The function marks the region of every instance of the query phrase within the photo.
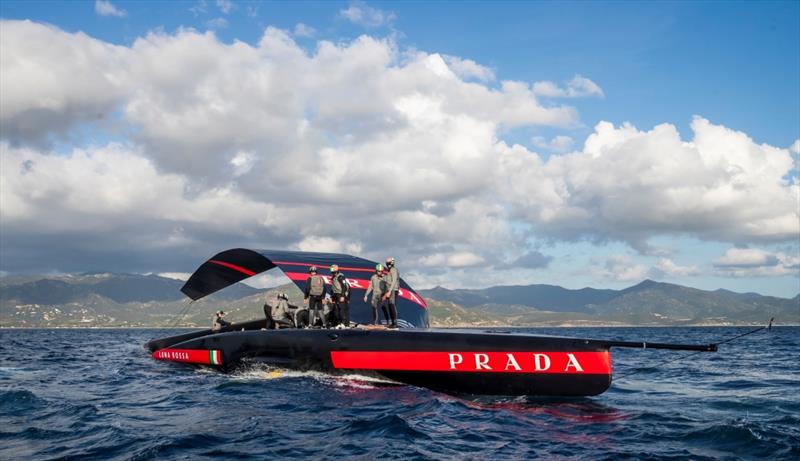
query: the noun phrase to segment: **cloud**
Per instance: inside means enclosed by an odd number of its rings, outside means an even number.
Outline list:
[[[387,12],[370,6],[363,2],[352,2],[348,8],[339,11],[339,16],[355,24],[370,28],[378,27],[389,24],[396,19],[396,15],[392,12]]]
[[[447,267],[458,268],[481,265],[485,262],[484,258],[471,252],[461,251],[463,252],[443,253],[437,253],[425,256],[418,260],[419,265],[425,267]]]
[[[106,0],[95,0],[95,12],[102,16],[107,16],[124,17],[128,14],[125,10],[119,9],[113,5],[110,1]]]
[[[0,93],[3,101],[0,105],[0,121],[3,137],[13,142],[43,143],[53,136],[63,137],[75,124],[106,121],[128,93],[125,67],[128,53],[127,49],[93,39],[80,32],[72,34],[53,27],[25,21],[0,21],[4,36],[0,43],[0,66],[4,77],[0,80]]]
[[[316,30],[312,27],[302,23],[295,24],[293,35],[300,37],[312,37],[316,34]]]
[[[581,148],[545,159],[521,145],[508,145],[501,137],[510,127],[577,126],[577,110],[564,104],[542,105],[530,83],[512,81],[492,83],[487,69],[470,61],[417,50],[404,50],[391,40],[363,36],[348,42],[318,41],[312,52],[296,44],[288,32],[269,27],[257,44],[221,42],[213,33],[182,29],[174,33],[152,32],[124,47],[27,21],[3,21],[0,48],[0,123],[0,211],[2,270],[108,270],[184,272],[218,250],[234,247],[265,247],[354,252],[378,260],[390,253],[409,266],[419,265],[417,276],[474,278],[474,271],[512,261],[530,271],[547,264],[549,256],[527,251],[529,239],[621,241],[642,249],[656,235],[682,235],[734,243],[775,242],[797,238],[797,183],[786,178],[793,164],[789,151],[754,142],[746,135],[697,117],[692,123],[694,138],[684,141],[668,123],[643,132],[628,124],[599,123]],[[649,268],[630,270],[620,263],[603,268],[610,278],[623,279],[649,273]],[[660,270],[677,274],[690,270],[664,261]],[[72,149],[54,151],[53,138],[67,140]],[[80,133],[99,133],[88,143]]]
[[[656,265],[649,270],[650,277],[658,279],[667,277],[672,278],[681,278],[696,275],[700,273],[700,269],[696,266],[681,266],[675,263],[671,259],[665,258],[660,258]]]
[[[796,179],[786,179],[792,168],[792,159],[788,150],[754,142],[746,135],[696,116],[691,125],[695,137],[690,141],[683,141],[674,125],[662,124],[649,131],[640,131],[628,123],[618,128],[607,122],[599,123],[580,151],[560,156],[551,156],[545,162],[518,146],[506,147],[501,158],[504,182],[498,188],[512,206],[517,219],[532,223],[538,234],[561,240],[624,241],[643,252],[648,252],[648,239],[660,235],[684,235],[706,240],[739,243],[792,241],[800,232],[800,215],[798,211],[800,188]]]
[[[790,151],[796,154],[800,154],[800,139],[798,139],[794,141],[794,142],[789,148]]]
[[[443,55],[442,57],[452,72],[460,78],[465,79],[474,78],[481,81],[495,81],[495,75],[493,70],[489,68],[476,63],[475,61],[467,59],[463,59],[453,56]]]
[[[612,255],[606,259],[603,265],[594,265],[589,269],[594,277],[601,280],[605,280],[617,282],[638,282],[644,279],[648,276],[649,272],[648,268],[641,264],[636,264],[631,257],[624,255]]]
[[[575,75],[567,84],[566,88],[562,88],[550,81],[542,81],[534,83],[533,88],[533,92],[537,95],[550,98],[573,98],[594,96],[595,97],[604,97],[604,92],[598,85],[589,79],[579,75]]]
[[[723,255],[714,262],[714,266],[717,270],[718,275],[733,277],[776,276],[782,276],[789,275],[800,276],[800,254],[792,255],[781,252],[772,252],[765,250],[753,248],[730,248]]]
[[[210,20],[206,21],[206,26],[211,29],[222,29],[227,28],[228,24],[228,20],[222,17],[218,17]]]
[[[296,245],[297,249],[301,251],[340,253],[352,253],[357,254],[362,251],[361,245],[357,243],[344,241],[330,237],[311,235],[306,237]]]
[[[702,273],[697,266],[681,266],[667,258],[661,258],[653,265],[649,267],[645,264],[638,263],[628,255],[611,255],[601,264],[594,262],[588,271],[598,279],[624,283],[639,282],[647,278],[657,279],[673,279],[690,277]]]
[[[530,251],[523,254],[519,257],[508,264],[500,264],[495,267],[499,269],[538,269],[547,267],[553,259],[553,257],[542,253],[538,251]]]
[[[217,6],[223,14],[229,14],[235,7],[234,3],[230,0],[216,0],[216,4]]]
[[[571,137],[564,135],[558,135],[548,141],[546,138],[539,136],[534,136],[531,140],[532,144],[537,147],[557,152],[566,152],[572,147],[574,142]]]
[[[189,8],[189,11],[196,17],[202,14],[206,14],[208,11],[208,5],[206,0],[198,0],[193,6]]]
[[[158,276],[171,279],[182,281],[187,281],[191,275],[191,273],[185,272],[163,272],[157,274]]]

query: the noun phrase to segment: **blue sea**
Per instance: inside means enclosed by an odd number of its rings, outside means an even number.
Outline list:
[[[228,375],[183,364],[153,361],[142,345],[150,339],[175,334],[180,330],[154,329],[85,330],[76,329],[0,330],[0,460],[290,459],[473,459],[477,460],[528,459],[800,459],[800,327],[777,327],[722,345],[719,352],[699,354],[678,362],[657,364],[685,353],[653,350],[613,349],[615,376],[636,373],[615,381],[607,392],[596,397],[571,399],[456,397],[419,388],[390,386],[352,376],[333,377],[314,372],[297,372],[251,365]],[[538,328],[519,331],[570,336],[658,342],[708,343],[746,332],[749,328]]]

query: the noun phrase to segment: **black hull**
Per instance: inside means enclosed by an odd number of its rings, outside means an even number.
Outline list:
[[[343,371],[376,373],[397,382],[455,394],[499,395],[576,396],[597,395],[607,390],[611,382],[611,360],[608,343],[602,341],[486,331],[421,329],[385,330],[347,329],[259,330],[263,320],[237,325],[240,330],[213,334],[206,330],[152,341],[147,345],[155,359],[215,365],[223,369],[234,366],[244,359],[255,359],[284,367],[339,372]]]

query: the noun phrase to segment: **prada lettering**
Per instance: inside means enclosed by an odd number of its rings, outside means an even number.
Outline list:
[[[344,369],[401,370],[497,373],[611,374],[611,356],[607,350],[593,351],[452,351],[331,351],[331,360],[334,367]]]
[[[572,372],[585,372],[574,353],[558,353],[566,355],[562,361],[563,369],[553,370],[553,362],[550,357],[550,353],[532,353],[528,354],[522,353],[527,357],[517,357],[521,353],[502,353],[504,361],[497,361],[497,353],[493,353],[494,362],[490,364],[490,355],[483,353],[448,353],[449,358],[450,370],[463,371],[479,371],[483,370],[494,371],[496,367],[503,371],[522,371],[545,372],[549,371]],[[520,362],[531,365],[526,371],[520,366]]]

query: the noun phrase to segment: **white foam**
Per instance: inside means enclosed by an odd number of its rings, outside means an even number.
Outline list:
[[[305,370],[305,371],[290,369],[259,363],[254,363],[246,368],[236,372],[231,375],[232,379],[243,380],[266,380],[300,378],[309,378],[338,387],[373,388],[377,385],[399,384],[395,382],[378,376],[372,376],[355,373],[336,375],[314,370]]]

